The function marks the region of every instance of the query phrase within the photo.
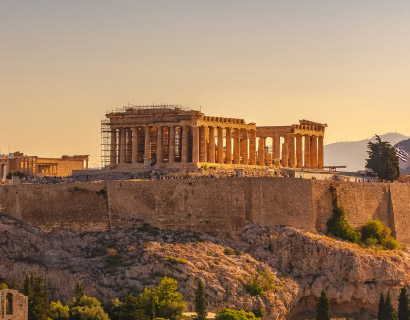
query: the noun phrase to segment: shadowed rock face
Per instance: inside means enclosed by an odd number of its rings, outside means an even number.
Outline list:
[[[395,302],[401,285],[410,281],[410,255],[406,252],[375,252],[323,236],[307,233],[291,228],[267,228],[254,224],[247,227],[239,240],[225,240],[204,234],[164,231],[146,225],[133,229],[125,229],[108,232],[73,233],[69,232],[46,233],[12,218],[0,216],[0,276],[6,280],[16,279],[21,286],[25,273],[32,273],[45,276],[53,298],[68,302],[73,295],[76,282],[81,279],[88,295],[96,296],[106,302],[111,298],[121,296],[130,291],[140,291],[146,286],[156,286],[164,275],[177,279],[180,290],[188,302],[188,308],[193,311],[193,297],[196,276],[202,278],[206,285],[206,293],[210,311],[217,311],[224,307],[249,310],[264,308],[266,319],[297,319],[300,313],[313,310],[321,290],[326,290],[334,311],[357,313],[364,309],[375,313],[380,292],[390,291]],[[275,288],[266,292],[261,296],[252,297],[244,288],[243,281],[258,271],[268,271],[272,276]],[[234,254],[230,248],[239,254]]]

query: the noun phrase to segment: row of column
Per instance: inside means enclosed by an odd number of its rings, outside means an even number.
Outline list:
[[[236,128],[209,127],[201,126],[199,133],[199,143],[200,147],[199,154],[199,162],[205,162],[223,164],[233,164],[256,165],[256,131]],[[217,144],[215,141],[215,131],[217,131]]]
[[[168,139],[166,144],[168,156],[166,162],[171,163],[176,161],[176,155],[179,155],[179,162],[235,164],[268,166],[272,165],[294,168],[312,168],[323,167],[323,136],[292,134],[282,136],[275,134],[272,138],[272,154],[266,146],[266,138],[259,138],[257,146],[256,130],[251,130],[236,128],[228,128],[208,126],[147,126],[143,127],[123,128],[111,130],[111,145],[110,164],[139,163],[139,153],[143,153],[144,162],[151,160],[151,155],[155,153],[157,162],[162,164],[164,147],[163,133],[167,131]],[[143,132],[144,142],[139,139],[139,132]],[[151,141],[151,136],[155,137],[155,141]],[[150,134],[153,127],[155,134]],[[178,136],[175,130],[179,130]],[[284,142],[280,143],[282,137]],[[177,153],[176,148],[180,148]]]
[[[25,157],[20,160],[20,171],[24,173],[27,176],[34,176],[37,171],[37,159],[33,157]]]
[[[49,164],[51,165],[39,165],[38,167],[38,171],[39,173],[48,174],[57,174],[58,172],[58,165],[53,165]]]
[[[150,161],[152,154],[155,153],[157,162],[163,162],[163,153],[164,149],[163,138],[164,128],[167,128],[168,134],[168,142],[166,145],[168,149],[168,157],[167,162],[171,163],[175,162],[177,153],[180,155],[180,162],[198,162],[197,152],[193,151],[198,149],[198,127],[183,126],[150,126],[115,129],[111,130],[111,137],[110,160],[111,165],[115,164],[134,163],[139,163],[138,154],[143,151],[143,157],[144,161]],[[192,156],[188,156],[188,131],[192,134]],[[144,133],[144,142],[140,145],[139,133],[142,129]],[[156,141],[151,141],[151,130],[153,127],[155,131]],[[180,133],[178,138],[175,131],[180,127]],[[181,150],[176,150],[176,146],[180,146]],[[139,151],[140,146],[143,146],[143,150]],[[181,139],[178,143],[176,138]]]
[[[272,138],[272,154],[266,151],[266,138],[259,138],[258,157],[258,165],[265,165],[269,166],[273,163],[273,165],[294,168],[322,168],[324,164],[324,145],[323,136],[293,134],[289,134],[282,136],[284,141],[281,146],[280,138],[282,137],[279,134],[275,134]]]

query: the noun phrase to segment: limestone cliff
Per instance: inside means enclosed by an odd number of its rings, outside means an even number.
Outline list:
[[[376,311],[379,293],[389,289],[395,301],[399,288],[410,280],[410,254],[406,252],[377,252],[319,235],[315,235],[291,228],[264,227],[254,224],[249,225],[238,240],[226,240],[204,234],[164,231],[144,225],[139,228],[101,232],[75,233],[69,232],[47,233],[7,216],[0,216],[0,277],[7,280],[16,279],[22,286],[22,278],[27,272],[45,275],[53,297],[67,302],[73,294],[75,283],[80,279],[87,289],[87,294],[96,296],[106,302],[113,297],[118,297],[131,290],[142,290],[144,286],[156,285],[165,274],[178,280],[180,290],[188,302],[188,307],[193,310],[193,296],[196,276],[202,278],[206,284],[206,293],[210,311],[217,311],[224,307],[228,307],[249,310],[264,308],[266,319],[304,319],[315,306],[315,298],[319,296],[322,289],[327,291],[334,311],[363,314]],[[244,288],[243,283],[258,271],[267,271],[273,278],[274,288],[259,296],[252,297]]]

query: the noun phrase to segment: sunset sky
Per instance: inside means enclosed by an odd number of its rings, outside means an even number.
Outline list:
[[[410,136],[410,2],[377,0],[268,0],[150,0],[144,1],[72,0],[68,1],[48,0],[0,0],[0,153],[19,151],[32,155],[51,156],[91,154],[91,166],[100,166],[100,122],[106,111],[129,104],[174,103],[204,111],[208,115],[242,118],[260,125],[288,125],[303,119],[328,123],[325,144],[343,140],[357,140],[388,132],[399,132]]]

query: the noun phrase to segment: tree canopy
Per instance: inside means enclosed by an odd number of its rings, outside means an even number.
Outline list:
[[[367,146],[369,150],[367,151],[369,155],[368,159],[366,159],[366,165],[365,167],[373,171],[380,179],[385,180],[392,181],[397,180],[400,175],[399,161],[394,148],[386,141],[382,141],[380,137],[376,134],[376,142],[368,142]]]

